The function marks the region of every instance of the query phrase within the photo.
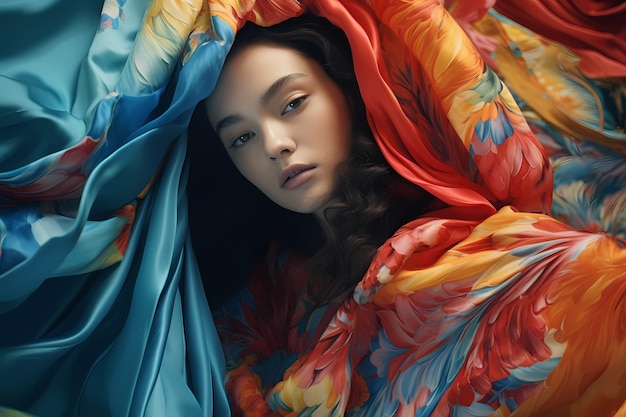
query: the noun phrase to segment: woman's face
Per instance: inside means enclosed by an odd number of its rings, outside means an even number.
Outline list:
[[[338,181],[338,166],[348,158],[352,142],[352,121],[348,102],[343,93],[317,62],[289,48],[270,44],[248,45],[229,58],[207,103],[209,120],[238,170],[253,184],[278,205],[295,212],[319,214],[330,201]]]

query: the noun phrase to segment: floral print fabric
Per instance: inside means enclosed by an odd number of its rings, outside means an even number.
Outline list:
[[[624,415],[624,228],[623,80],[580,65],[565,39],[552,39],[538,26],[535,33],[504,17],[515,3],[376,0],[182,0],[26,1],[0,3],[6,41],[0,51],[0,373],[0,414],[15,409],[40,416],[227,416],[230,412],[225,393],[223,345],[228,363],[227,385],[235,415],[243,408],[248,415],[557,415]],[[306,277],[281,278],[298,260],[282,256],[277,274],[258,273],[219,321],[224,345],[217,338],[190,240],[187,213],[187,127],[196,104],[210,94],[237,30],[249,20],[268,26],[306,11],[323,15],[346,32],[353,48],[358,73],[371,127],[393,169],[447,203],[449,208],[408,224],[384,245],[354,293],[319,310],[308,303],[302,291]]]
[[[541,44],[545,60],[530,61],[540,38],[484,7],[444,8],[436,2],[369,1],[359,5],[343,1],[353,20],[338,12],[342,8],[319,0],[310,6],[346,31],[353,47],[357,77],[369,87],[362,91],[376,138],[393,168],[451,205],[405,226],[380,248],[366,275],[350,296],[315,311],[307,300],[305,277],[294,278],[292,259],[274,271],[277,254],[269,256],[270,269],[256,270],[246,288],[216,316],[227,359],[227,387],[235,415],[368,416],[505,416],[607,416],[626,412],[624,374],[626,332],[621,327],[625,314],[626,268],[623,235],[623,157],[619,152],[622,134],[607,116],[601,129],[593,115],[600,103],[587,100],[590,88],[577,89],[571,73],[548,60],[563,60],[559,44]],[[554,118],[553,106],[568,106],[568,119]],[[383,66],[382,76],[365,73],[371,61]],[[530,98],[543,98],[548,90],[555,96],[548,107]],[[542,85],[523,88],[525,82],[541,75]],[[510,59],[526,59],[525,67],[512,67]],[[531,212],[553,210],[559,219]],[[359,30],[367,31],[368,44],[358,37]],[[571,199],[567,193],[580,192],[585,198]],[[520,43],[507,43],[503,31]],[[362,4],[373,19],[362,18]],[[394,99],[388,101],[386,87],[391,87]],[[598,84],[587,77],[596,92]]]
[[[545,215],[521,213],[505,208],[479,224],[442,218],[420,220],[404,227],[380,249],[364,279],[351,296],[314,312],[306,300],[305,280],[290,273],[298,268],[285,263],[280,274],[257,271],[240,297],[232,300],[218,317],[218,330],[222,332],[229,371],[227,388],[234,401],[235,415],[281,415],[430,416],[473,415],[569,416],[612,415],[623,405],[625,388],[623,384],[626,336],[622,327],[626,308],[622,300],[626,285],[626,253],[623,244],[606,236],[577,231]],[[424,259],[435,255],[441,254],[432,265],[424,265]]]

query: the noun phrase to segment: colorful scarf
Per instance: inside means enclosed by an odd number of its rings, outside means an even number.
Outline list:
[[[539,23],[532,33],[492,9],[463,2],[412,1],[181,0],[29,1],[0,3],[4,41],[0,63],[0,405],[41,416],[229,416],[225,379],[235,406],[260,415],[495,415],[607,415],[625,412],[624,248],[620,237],[625,237],[624,80],[582,71],[577,56],[569,52],[566,36],[551,42]],[[278,311],[286,297],[272,302],[270,314],[289,327],[250,320],[264,315],[258,299],[231,304],[230,333],[222,333],[230,371],[226,377],[221,343],[214,328],[191,243],[187,211],[187,128],[196,104],[210,94],[236,31],[248,20],[268,26],[306,11],[323,15],[346,32],[351,44],[370,124],[384,155],[399,173],[447,203],[449,208],[408,224],[383,246],[353,296],[317,312],[300,296]],[[597,53],[619,67],[620,56],[609,56],[612,48],[598,48]],[[279,331],[278,343],[262,347],[272,329]],[[261,272],[248,284],[269,283]],[[562,223],[539,213],[551,211]],[[206,278],[217,287],[223,277]]]
[[[626,306],[621,300],[626,292],[626,254],[623,241],[572,229],[548,216],[529,213],[549,207],[553,183],[541,147],[508,90],[493,71],[484,67],[476,49],[442,6],[435,2],[369,2],[362,4],[317,1],[305,4],[315,13],[322,14],[345,31],[353,49],[356,71],[376,139],[394,169],[451,206],[406,225],[380,248],[368,271],[351,296],[316,310],[306,296],[306,277],[299,276],[299,262],[291,260],[272,273],[277,255],[270,256],[268,267],[256,270],[246,288],[216,315],[229,369],[227,384],[235,415],[388,416],[496,416],[512,414],[523,416],[581,416],[625,414],[626,334],[623,328]],[[511,24],[493,14],[480,21],[481,25]],[[506,76],[506,55],[492,65]],[[622,225],[619,204],[611,218]],[[569,81],[562,76],[551,85],[554,89]],[[622,137],[614,134],[610,143],[619,148]],[[624,176],[618,171],[615,177],[624,185]]]

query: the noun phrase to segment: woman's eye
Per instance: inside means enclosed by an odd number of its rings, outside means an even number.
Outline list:
[[[247,133],[237,136],[233,141],[231,145],[232,148],[236,148],[243,145],[244,144],[253,137],[255,136],[255,134],[251,132],[247,132]]]
[[[305,101],[308,96],[301,96],[289,102],[285,108],[284,109],[282,114],[285,114],[290,112],[296,109]]]

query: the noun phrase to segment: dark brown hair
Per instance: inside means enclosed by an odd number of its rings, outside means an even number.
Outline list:
[[[373,138],[366,119],[365,107],[362,101],[352,62],[350,46],[343,32],[323,18],[306,14],[265,29],[249,23],[238,33],[229,54],[234,54],[252,44],[265,43],[287,46],[319,63],[330,77],[342,90],[350,103],[355,135],[351,155],[340,168],[340,182],[334,193],[335,201],[324,213],[328,225],[323,243],[317,247],[307,263],[309,275],[309,297],[321,305],[352,289],[364,274],[378,248],[398,227],[422,213],[432,197],[420,188],[404,180],[389,167]]]

